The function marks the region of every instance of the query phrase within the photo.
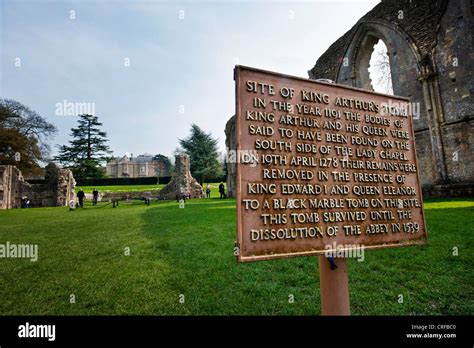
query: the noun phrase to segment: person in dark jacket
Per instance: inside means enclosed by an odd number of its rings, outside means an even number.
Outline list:
[[[99,192],[96,188],[94,188],[92,193],[93,195],[93,206],[97,205],[98,198]]]
[[[225,188],[223,182],[221,182],[219,186],[219,191],[221,200],[223,198],[225,198]]]
[[[78,194],[77,192],[77,197],[79,201],[79,205],[82,209],[83,207],[85,194],[82,189],[83,188],[80,188]]]

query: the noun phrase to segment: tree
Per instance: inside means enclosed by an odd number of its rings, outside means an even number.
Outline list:
[[[24,175],[40,174],[41,162],[46,162],[48,159],[50,148],[47,142],[51,136],[57,132],[56,127],[36,112],[24,105],[14,100],[8,99],[0,99],[0,164],[8,164],[17,166]]]
[[[378,58],[375,63],[375,67],[378,71],[379,75],[378,79],[376,83],[380,86],[383,93],[389,94],[393,94],[393,90],[390,65],[389,58],[386,52],[380,51],[378,53]]]
[[[217,147],[217,139],[214,139],[210,133],[205,133],[200,127],[195,124],[191,125],[191,133],[188,138],[179,140],[180,145],[183,149],[190,157],[190,168],[192,174],[202,185],[205,179],[217,177],[222,175],[222,169],[218,159],[219,155]]]
[[[389,94],[393,94],[393,89],[391,73],[390,62],[387,48],[383,40],[379,40],[376,45],[374,45],[373,51],[370,58],[369,65],[369,75],[372,81],[372,85],[374,90],[378,92]]]
[[[154,156],[154,159],[157,160],[161,161],[164,164],[165,170],[162,171],[157,168],[156,172],[156,176],[158,177],[166,175],[170,175],[170,173],[172,173],[174,168],[169,158],[168,157],[161,154],[159,154]]]
[[[85,178],[89,177],[96,178],[105,176],[101,164],[110,160],[112,153],[106,143],[108,141],[106,133],[100,130],[101,123],[98,120],[97,116],[86,114],[78,115],[78,127],[71,129],[72,133],[69,135],[74,138],[69,142],[69,146],[65,145],[59,146],[59,155],[54,158],[62,164],[71,169],[76,178]]]

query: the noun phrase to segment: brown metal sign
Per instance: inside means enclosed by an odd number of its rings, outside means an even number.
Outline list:
[[[372,249],[425,243],[427,238],[423,213],[421,192],[416,155],[410,103],[406,98],[375,93],[349,87],[299,78],[237,65],[235,69],[236,93],[236,127],[237,151],[228,157],[237,163],[237,227],[238,261],[242,262],[296,256],[348,251],[356,247]]]

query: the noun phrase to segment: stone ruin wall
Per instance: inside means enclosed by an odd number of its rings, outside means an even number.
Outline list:
[[[419,117],[413,120],[421,183],[425,196],[474,196],[474,123],[473,93],[474,87],[472,73],[474,69],[472,33],[473,11],[469,0],[384,0],[365,15],[347,32],[332,44],[318,59],[315,65],[308,73],[311,79],[326,78],[340,84],[372,90],[368,67],[373,46],[379,39],[383,40],[387,47],[391,71],[394,94],[410,98],[410,102],[419,104]],[[235,149],[235,116],[226,125],[226,144],[229,149]],[[235,190],[235,164],[227,163],[229,173],[228,190]],[[398,18],[400,9],[405,14],[403,19]]]
[[[474,152],[471,147],[474,142],[473,78],[474,62],[472,58],[472,29],[473,11],[469,0],[420,0],[416,1],[402,0],[384,0],[364,16],[345,34],[334,43],[318,60],[309,73],[310,78],[329,78],[337,83],[371,90],[372,86],[368,71],[368,63],[375,43],[380,39],[384,41],[388,51],[394,94],[410,98],[411,102],[419,105],[419,116],[413,120],[418,161],[421,181],[425,196],[474,196]],[[403,11],[404,17],[398,18],[399,11]],[[341,64],[344,58],[350,64]]]
[[[192,176],[190,170],[190,157],[186,154],[182,153],[175,156],[175,172],[170,182],[160,191],[159,196],[160,199],[173,200],[183,197],[192,198],[203,198],[203,188]]]
[[[16,197],[18,196],[19,188],[19,183],[23,178],[21,177],[21,173],[16,167],[12,166],[2,165],[0,168],[0,209],[11,209],[9,208],[20,206],[20,201],[16,202]]]
[[[229,119],[226,125],[225,130],[226,139],[225,142],[227,151],[236,151],[236,136],[235,134],[236,130],[235,115]],[[227,168],[227,197],[235,197],[236,195],[235,188],[236,190],[236,163],[232,163],[226,162]]]
[[[50,173],[54,172],[44,183],[36,184],[31,184],[24,180],[21,172],[17,167],[10,165],[0,165],[0,209],[21,208],[21,200],[24,196],[29,198],[31,207],[43,207],[64,206],[68,204],[69,200],[75,200],[75,181],[71,171],[67,169],[50,168]]]

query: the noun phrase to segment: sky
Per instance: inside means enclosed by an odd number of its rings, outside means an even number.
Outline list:
[[[109,139],[109,145],[115,156],[159,153],[170,157],[179,145],[179,140],[188,136],[191,124],[196,124],[219,140],[219,150],[225,152],[225,123],[234,114],[235,106],[234,66],[238,64],[306,78],[317,59],[336,40],[380,1],[265,1],[261,0],[237,1],[171,1],[9,0],[0,0],[0,97],[19,101],[37,112],[58,128],[58,132],[50,141],[54,155],[57,151],[55,144],[66,144],[70,139],[70,129],[77,124],[77,115],[82,103],[98,116]],[[65,103],[76,108],[63,110]]]

